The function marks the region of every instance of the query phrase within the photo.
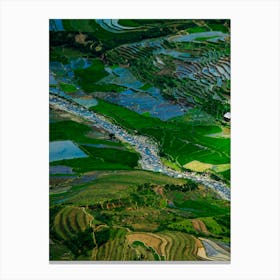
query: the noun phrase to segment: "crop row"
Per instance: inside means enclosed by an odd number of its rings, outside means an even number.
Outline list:
[[[61,239],[65,240],[70,239],[76,234],[80,232],[83,232],[88,226],[90,222],[90,217],[84,212],[82,208],[76,207],[66,206],[68,207],[63,208],[56,216],[54,220],[54,229],[57,234]]]

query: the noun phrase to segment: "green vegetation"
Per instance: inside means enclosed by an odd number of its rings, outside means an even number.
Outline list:
[[[71,20],[63,20],[63,25],[65,29],[65,30],[70,31],[87,32],[93,32],[94,30],[93,26],[92,28],[92,22],[93,24],[94,20],[79,20],[73,19]]]
[[[69,261],[74,260],[74,256],[70,249],[67,248],[67,246],[60,244],[50,244],[50,260]]]
[[[230,181],[230,175],[231,177],[230,173],[231,175],[231,171],[229,168],[229,170],[222,172],[220,172],[220,175],[225,179],[229,181]]]
[[[51,46],[50,51],[50,60],[51,62],[55,61],[57,62],[61,62],[64,64],[68,64],[70,59],[75,58],[80,58],[86,55],[80,51],[69,47],[61,46]]]
[[[92,237],[92,230],[89,226],[89,222],[93,218],[87,214],[80,208],[67,206],[60,211],[54,216],[51,216],[52,220],[51,218],[51,235],[60,242],[55,246],[51,246],[51,254],[53,259],[62,259],[66,252],[66,257],[72,259],[72,258],[77,259],[78,257],[87,258],[91,249],[95,246]],[[71,253],[67,251],[70,249]]]
[[[191,220],[183,220],[183,221],[171,224],[167,227],[171,230],[177,230],[185,232],[191,234],[197,235],[198,232],[194,229],[193,224]]]
[[[157,261],[161,260],[160,256],[157,253],[153,247],[147,246],[142,242],[140,241],[134,241],[132,245],[133,247],[138,248],[139,246],[143,248],[144,248],[145,252],[145,253],[149,253],[152,254],[153,257],[155,261]],[[144,256],[146,255],[142,254],[141,253],[140,260],[144,258]]]
[[[93,92],[114,92],[119,93],[125,90],[127,88],[118,85],[112,84],[100,84],[88,83],[87,85],[83,85],[86,87],[86,92],[92,93]]]
[[[213,23],[208,23],[208,26],[214,31],[220,31],[226,33],[230,32],[229,31],[228,27],[224,26],[226,25]]]
[[[195,239],[190,235],[185,233],[173,231],[173,232],[167,231],[169,232],[164,232],[164,236],[166,236],[170,241],[170,248],[167,244],[169,252],[167,256],[166,260],[197,260],[196,252],[197,248],[196,246]]]
[[[152,87],[152,85],[148,83],[144,84],[142,87],[138,88],[145,91]]]
[[[120,25],[130,27],[137,27],[142,26],[134,20],[130,19],[120,19],[118,22]]]
[[[136,166],[139,159],[139,157],[137,153],[126,151],[108,148],[104,149],[96,148],[97,147],[82,146],[84,151],[88,154],[93,158],[100,159],[105,162],[110,163],[122,164],[132,168]]]
[[[210,217],[204,217],[200,219],[205,223],[205,224],[208,229],[214,236],[216,235],[221,236],[219,235],[225,236],[229,236],[230,234],[230,222],[229,215],[222,215],[224,216]]]
[[[56,234],[56,237],[60,239],[66,240],[71,238],[77,233],[85,231],[89,224],[92,217],[85,213],[82,208],[76,207],[66,206],[68,207],[64,207],[61,211],[56,214],[53,223],[53,229]]]
[[[118,199],[122,197],[128,197],[130,192],[134,190],[136,186],[152,182],[156,184],[162,185],[167,183],[172,184],[182,184],[186,181],[182,179],[177,179],[163,175],[159,173],[156,173],[138,170],[118,171],[114,172],[106,171],[103,176],[98,177],[93,183],[88,183],[77,187],[73,187],[67,194],[63,194],[51,195],[51,200],[53,204],[58,202],[62,199],[68,202],[74,203],[77,205],[91,205],[97,203],[101,203],[115,199]]]
[[[146,112],[142,113],[142,116],[151,117],[151,116],[150,112]]]
[[[102,158],[96,158],[90,157],[88,158],[79,158],[64,160],[56,161],[51,163],[52,166],[63,165],[67,166],[72,167],[74,172],[81,173],[82,173],[94,170],[128,170],[133,168],[131,167],[125,163],[125,159],[123,159],[124,163],[117,163],[109,161],[106,161]]]
[[[213,39],[218,37],[220,36],[209,36],[207,37],[198,37],[194,40],[199,41],[206,41],[210,39]]]
[[[194,228],[193,221],[188,219],[168,225],[169,230],[176,230],[184,232],[198,236],[209,235],[217,238],[218,237],[222,237],[227,238],[230,234],[230,229],[229,231],[230,225],[229,216],[227,215],[223,215],[225,216],[209,217],[205,217],[199,218],[200,222],[203,222],[206,227],[207,231],[207,234],[202,232],[199,232]]]
[[[89,139],[84,135],[90,131],[89,127],[83,124],[72,121],[68,120],[70,121],[63,121],[54,123],[50,123],[50,141],[61,140],[66,140],[68,139],[73,140],[78,142],[81,141],[85,141]]]
[[[77,158],[52,162],[51,165],[65,165],[73,168],[75,172],[81,173],[93,170],[127,170],[132,169],[138,165],[139,156],[130,149],[129,151],[120,143],[107,140],[92,138],[87,136],[93,129],[86,125],[72,121],[61,121],[59,122],[50,123],[50,141],[63,140],[72,140],[79,144],[79,145],[82,150],[90,156],[86,158]],[[106,145],[106,148],[86,146],[87,142],[89,144],[102,144]],[[124,149],[115,149],[121,147]]]
[[[78,95],[86,99],[98,99],[98,103],[89,109],[105,117],[110,122],[116,124],[132,135],[144,136],[156,142],[163,166],[182,172],[193,170],[202,178],[205,173],[213,180],[230,185],[230,123],[224,121],[223,114],[230,111],[230,41],[227,35],[224,40],[211,41],[215,36],[204,36],[201,32],[218,31],[230,35],[230,20],[121,19],[119,28],[106,21],[64,19],[62,23],[65,31],[50,31],[50,62],[50,67],[52,94],[60,88],[73,103]],[[87,158],[76,158],[50,162],[50,166],[61,166],[51,169],[49,202],[50,260],[75,261],[83,260],[106,261],[198,261],[207,259],[203,256],[203,237],[216,242],[228,251],[226,243],[230,244],[230,201],[224,200],[211,188],[191,180],[166,176],[161,173],[142,170],[139,163],[140,155],[127,143],[120,142],[114,132],[72,113],[60,110],[51,102],[50,117],[50,141],[70,140],[87,154]],[[179,42],[175,38],[197,32],[196,38],[188,42]],[[176,116],[163,121],[159,118],[166,105],[166,116]],[[183,116],[178,106],[172,111],[172,105],[184,105]],[[53,169],[57,169],[68,174],[53,174]],[[104,70],[120,68],[112,72]]]
[[[109,237],[110,235],[110,239],[108,239],[106,243],[102,244],[98,249],[96,255],[94,255],[93,260],[103,260],[107,261],[112,260],[123,260],[121,261],[128,260],[137,260],[137,253],[134,249],[127,245],[126,238],[126,233],[127,233],[125,229],[117,228],[112,228],[105,230],[105,236]],[[107,239],[103,237],[104,241]],[[102,232],[101,231],[100,237],[102,238],[101,236]],[[95,233],[98,234],[98,232]]]
[[[93,255],[95,260],[156,260],[164,259],[169,260],[197,260],[195,253],[195,240],[190,234],[197,236],[204,236],[204,234],[196,231],[193,227],[190,219],[197,217],[204,223],[213,237],[219,239],[226,239],[229,235],[229,211],[228,202],[210,199],[210,195],[205,195],[202,190],[198,189],[195,183],[181,179],[177,179],[154,173],[138,170],[140,171],[130,171],[106,172],[92,182],[74,188],[66,194],[52,196],[52,203],[63,198],[65,206],[52,206],[51,216],[56,217],[51,219],[56,235],[63,244],[68,247],[75,258],[87,259],[92,249],[97,252]],[[159,237],[165,238],[168,242],[166,246],[167,255],[163,256],[159,254],[153,246],[144,247],[137,242],[131,247],[127,246],[126,240],[127,228],[134,231],[138,228],[149,232],[155,223],[159,225],[153,229]],[[93,220],[96,228],[94,241],[90,247],[85,248],[83,243],[72,244],[83,233],[87,241],[90,231],[86,228]],[[178,192],[176,196],[180,201],[180,205],[174,200],[176,208],[167,208],[166,199],[174,199],[174,192]],[[203,196],[205,200],[188,202],[194,196]],[[185,210],[178,208],[178,206],[187,207],[193,207]],[[86,212],[81,210],[80,205],[87,208]],[[211,217],[208,215],[216,215]],[[182,218],[189,217],[189,219]]]
[[[77,91],[77,88],[73,85],[72,84],[60,83],[60,86],[63,91],[67,93],[73,93]]]
[[[224,205],[226,204],[222,201],[216,200],[211,201],[207,200],[187,200],[182,203],[176,203],[175,201],[175,206],[181,209],[185,210],[189,210],[193,212],[198,217],[206,216],[219,215],[228,213],[229,209],[229,205]]]
[[[62,22],[66,32],[51,32],[50,41],[52,45],[62,45],[68,42],[73,47],[81,51],[90,53],[93,55],[97,55],[105,51],[116,47],[122,44],[140,41],[140,40],[159,37],[173,33],[175,27],[178,31],[197,26],[195,25],[192,20],[165,20],[167,19],[158,20],[154,19],[150,20],[143,19],[125,20],[121,20],[120,23],[126,25],[133,24],[133,27],[138,24],[140,28],[122,33],[113,33],[104,29],[93,20],[74,20],[66,19]],[[79,44],[75,41],[75,37],[78,32],[81,32],[87,36],[84,44]],[[97,45],[101,45],[102,41],[102,47],[97,51],[91,47],[93,41]]]
[[[220,131],[220,128],[216,126],[195,126],[178,119],[180,118],[164,122],[158,119],[141,115],[123,107],[99,100],[98,105],[90,109],[109,117],[118,124],[129,130],[136,130],[140,133],[152,137],[157,140],[163,153],[168,155],[182,165],[193,160],[197,160],[213,164],[224,164],[229,162],[229,139],[218,138],[220,139],[207,137],[208,134]]]
[[[108,74],[104,69],[104,65],[101,60],[97,59],[96,59],[92,61],[92,65],[87,68],[74,70],[75,76],[76,77],[79,84],[85,92],[91,92],[91,85],[96,82],[108,75]]]
[[[69,63],[69,59],[64,53],[60,51],[56,48],[50,48],[50,61],[53,62],[61,62],[63,64],[67,64]]]
[[[80,257],[79,258],[79,260],[86,260],[90,259],[91,254],[91,250],[95,247],[95,244],[92,237],[92,228],[87,228],[84,232],[80,232],[74,236],[69,240],[66,240],[64,243],[72,252],[76,258]]]
[[[190,28],[187,29],[188,33],[194,33],[205,32],[210,31],[208,30],[210,29],[205,26],[198,26]]]
[[[64,120],[66,121],[62,121],[54,122],[50,123],[50,141],[65,140],[72,140],[78,143],[99,144],[103,144],[108,145],[114,147],[114,146],[123,147],[122,143],[112,141],[94,138],[88,135],[95,130],[90,127],[90,126],[70,120]]]

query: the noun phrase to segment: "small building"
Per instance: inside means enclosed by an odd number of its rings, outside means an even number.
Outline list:
[[[223,115],[225,116],[223,116],[225,121],[229,122],[231,119],[231,114],[232,113],[228,112]]]

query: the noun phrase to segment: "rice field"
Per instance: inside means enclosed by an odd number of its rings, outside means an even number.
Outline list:
[[[230,185],[230,120],[224,117],[230,111],[231,71],[230,20],[216,19],[184,19],[180,20],[154,19],[50,19],[50,62],[49,66],[50,120],[50,260],[129,261],[145,262],[158,261],[230,261],[230,201],[224,200],[213,190],[207,187],[206,180],[218,186]],[[152,150],[146,149],[146,154],[138,154],[134,149],[132,140],[125,143],[118,135],[119,129],[124,134],[135,136],[139,144],[145,146],[144,139],[150,139],[158,156],[158,162],[150,159],[148,171],[144,171],[143,158],[157,159]],[[196,182],[181,178],[183,172],[201,179]],[[162,166],[179,172],[165,172],[172,177],[161,174]],[[86,116],[91,115],[90,110],[101,118],[94,121]],[[67,100],[68,108],[58,102],[59,98]],[[118,126],[118,130],[112,129],[112,124]]]
[[[84,209],[79,207],[66,206],[66,207],[61,210],[56,216],[54,220],[54,225],[53,225],[55,233],[63,240],[65,240],[73,238],[77,233],[82,232],[88,227],[89,227],[91,222],[93,219],[93,217],[86,213]]]
[[[50,142],[50,162],[68,159],[79,158],[88,157],[82,150],[71,141],[67,140],[68,141],[56,141]]]
[[[198,260],[197,253],[197,246],[194,238],[190,235],[184,233],[178,232],[164,232],[160,233],[135,233],[127,234],[127,239],[129,244],[133,244],[136,240],[141,242],[147,246],[153,248],[160,258],[167,261],[182,260]]]
[[[215,165],[201,162],[199,161],[195,160],[183,165],[184,168],[198,172],[204,172],[208,170],[213,170],[217,172],[222,172],[226,171],[230,169],[230,164],[221,164]]]

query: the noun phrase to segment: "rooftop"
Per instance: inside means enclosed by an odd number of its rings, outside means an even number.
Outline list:
[[[231,114],[232,113],[228,112],[224,114],[224,118],[231,119]]]

